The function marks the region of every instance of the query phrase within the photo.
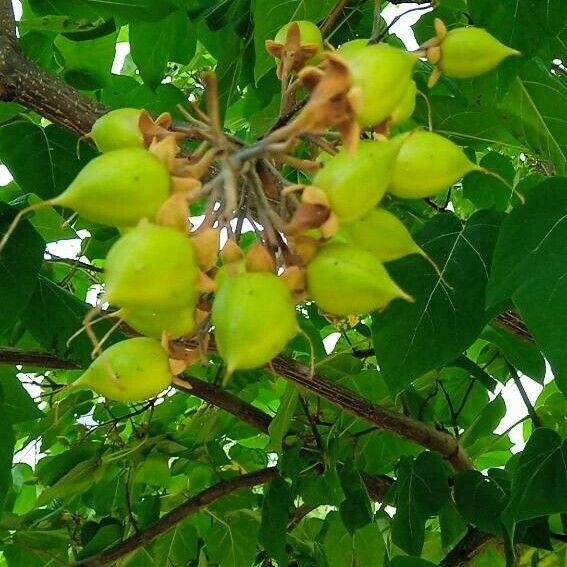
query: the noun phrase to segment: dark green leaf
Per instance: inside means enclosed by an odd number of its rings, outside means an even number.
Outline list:
[[[338,514],[332,512],[328,517],[330,525],[324,539],[323,546],[328,567],[351,567],[357,565],[363,566],[382,567],[385,553],[385,548],[382,536],[378,527],[374,522],[356,530],[353,535],[347,530]]]
[[[29,4],[35,13],[39,15],[49,15],[54,14],[65,15],[80,19],[95,19],[100,16],[107,17],[120,17],[130,21],[153,21],[165,16],[174,9],[174,2],[170,0],[161,0],[157,2],[150,0],[59,0],[55,3],[51,0],[29,0]]]
[[[407,458],[402,458],[398,469],[398,475],[395,486],[395,498],[396,514],[392,522],[392,541],[399,547],[407,553],[416,556],[420,555],[425,539],[425,523],[428,518],[438,513],[448,500],[449,496],[448,471],[444,462],[437,454],[429,453],[423,453],[414,460]]]
[[[2,512],[4,505],[4,499],[10,487],[11,481],[11,472],[13,453],[16,439],[15,438],[12,426],[7,420],[2,420],[0,423],[0,513]],[[3,406],[0,402],[0,411],[3,411]]]
[[[44,277],[40,276],[38,284],[23,316],[23,323],[36,340],[42,344],[45,348],[64,357],[69,358],[84,365],[88,364],[90,360],[90,353],[93,347],[88,337],[83,333],[75,339],[67,346],[68,339],[82,327],[84,317],[89,310],[89,306]],[[104,321],[93,326],[98,336],[103,336],[110,328],[110,324]],[[116,335],[117,340],[120,335]],[[111,345],[112,340],[107,345]]]
[[[498,382],[493,378],[484,370],[469,358],[465,355],[461,355],[451,364],[462,368],[469,372],[473,376],[486,388],[493,392],[497,386]]]
[[[55,499],[63,497],[68,497],[83,493],[92,487],[93,483],[98,476],[99,480],[102,477],[104,466],[98,459],[88,459],[78,464],[53,485],[45,489],[39,496],[38,501],[38,505],[44,505]]]
[[[52,550],[57,548],[64,547],[67,541],[67,534],[66,530],[41,530],[37,530],[21,531],[14,535],[14,542],[33,549],[44,550]]]
[[[483,211],[476,214],[463,225],[455,216],[448,214],[438,215],[428,222],[418,234],[416,240],[437,264],[443,276],[444,283],[429,262],[418,256],[410,256],[389,265],[390,274],[402,288],[415,298],[415,304],[396,300],[384,312],[373,314],[373,340],[378,362],[392,392],[400,392],[414,379],[428,371],[454,359],[478,337],[487,320],[485,309],[485,290],[494,246],[501,218],[499,214]]]
[[[129,36],[132,59],[137,66],[144,82],[152,88],[157,87],[165,76],[168,62],[175,61],[174,53],[183,42],[188,31],[187,24],[187,15],[183,9],[170,13],[166,18],[153,23],[140,22],[131,24],[129,28],[130,32]],[[190,58],[191,54],[187,52],[185,56]]]
[[[175,116],[176,114],[175,108],[177,104],[186,105],[186,97],[178,88],[171,84],[160,84],[154,92],[146,85],[141,84],[131,77],[121,76],[112,76],[110,85],[102,91],[102,101],[109,106],[116,108],[125,107],[144,108],[153,113],[170,112]]]
[[[365,485],[360,475],[354,466],[346,464],[340,474],[341,483],[345,497],[339,507],[340,514],[343,524],[350,534],[354,534],[358,529],[362,528],[373,521],[373,514],[372,505]]]
[[[479,471],[470,471],[461,473],[455,477],[454,494],[456,504],[459,511],[466,521],[486,532],[502,536],[503,528],[500,517],[508,501],[508,494],[504,487],[499,483],[497,478],[482,475]]]
[[[503,518],[508,527],[520,521],[557,513],[567,513],[567,441],[563,442],[557,433],[549,429],[541,428],[534,431],[521,455],[517,466],[514,471],[510,501],[503,513]]]
[[[95,534],[82,549],[78,559],[101,553],[100,552],[122,539],[124,532],[124,528],[121,524],[114,522],[101,526]]]
[[[484,27],[502,42],[521,51],[525,57],[531,57],[545,46],[545,42],[553,38],[565,28],[564,5],[561,0],[502,0],[496,3],[490,0],[468,0],[468,6],[475,25]]]
[[[76,138],[70,134],[53,125],[43,128],[29,121],[17,121],[0,127],[0,160],[5,164],[24,193],[33,193],[45,200],[52,198],[62,192],[85,164],[95,153],[86,145],[82,146],[81,159],[77,159]],[[30,164],[30,155],[33,155],[33,168]],[[13,140],[19,140],[16,145]]]
[[[278,476],[271,482],[267,488],[264,498],[261,523],[259,533],[259,542],[273,559],[277,561],[279,565],[287,565],[286,538],[287,525],[289,520],[289,515],[293,505],[293,499],[290,486],[284,479]]]
[[[2,315],[0,319],[0,333],[4,332],[10,328],[25,309],[36,287],[38,273],[42,263],[45,244],[41,238],[28,222],[24,220],[17,228],[8,241],[0,257],[0,303],[2,307]],[[5,234],[17,212],[4,203],[0,203],[0,234]]]
[[[501,326],[493,325],[488,325],[483,332],[482,337],[498,346],[508,361],[516,368],[526,375],[542,384],[546,373],[545,359],[536,345],[513,334]]]
[[[558,175],[567,175],[567,124],[564,119],[563,109],[567,103],[567,84],[548,72],[548,64],[538,60],[530,62],[524,66],[520,76],[514,79],[507,95],[500,105],[501,111],[510,124],[510,129],[531,151],[534,155],[553,164]]]
[[[54,484],[61,478],[77,465],[82,462],[93,458],[97,454],[98,444],[94,443],[81,443],[71,448],[56,455],[47,457],[40,460],[36,468],[36,473],[40,482],[45,486],[49,486]]]
[[[269,427],[269,431],[271,439],[271,445],[276,452],[281,452],[282,448],[282,442],[289,429],[298,401],[299,391],[297,387],[289,381],[286,385],[286,389],[281,401],[276,415],[270,423]]]
[[[0,102],[0,123],[7,121],[21,113],[25,111],[24,107],[23,107],[18,104],[9,102]]]
[[[502,212],[506,211],[514,195],[508,186],[500,180],[482,172],[472,172],[463,179],[463,193],[465,197],[470,200],[480,209],[494,209]],[[495,173],[512,185],[513,183],[516,171],[514,166],[510,157],[496,152],[490,152],[480,159],[479,165]]]
[[[467,533],[467,523],[457,509],[452,499],[449,499],[440,511],[439,514],[439,523],[441,530],[442,545],[444,549],[450,548],[462,538]]]
[[[110,79],[110,73],[115,54],[115,48],[117,33],[112,33],[98,38],[80,41],[74,41],[60,34],[55,40],[55,45],[62,59],[63,67],[63,75],[66,81],[76,88],[83,90],[92,90],[106,86]]]
[[[515,137],[500,118],[494,108],[485,107],[460,97],[436,96],[430,98],[432,107],[432,117],[436,132],[449,137],[457,143],[467,145],[484,147],[488,144],[506,147],[513,151],[520,151],[529,147]],[[423,124],[427,124],[427,107],[418,99],[417,110],[415,115]]]
[[[412,557],[397,556],[393,558],[387,567],[436,567],[435,564],[425,560]]]
[[[567,249],[564,245],[567,238],[567,180],[563,178],[548,179],[530,191],[526,204],[512,212],[503,224],[496,248],[491,277],[487,293],[488,305],[495,305],[511,297],[520,311],[525,322],[549,361],[560,389],[567,394],[567,351],[564,347],[564,337],[567,332],[567,321],[564,315],[567,309],[567,280],[564,275],[567,264]]]
[[[468,449],[473,446],[478,440],[491,435],[506,414],[506,405],[501,395],[497,395],[490,403],[483,406],[477,414],[473,421],[466,429],[460,440],[461,444]]]
[[[49,552],[39,549],[31,549],[27,546],[9,544],[4,548],[4,553],[9,567],[56,567],[61,565],[63,559],[56,559],[50,556]]]
[[[242,567],[252,565],[256,550],[258,535],[258,524],[256,519],[245,512],[238,512],[229,517],[225,517],[223,523],[217,522],[213,525],[206,535],[207,553],[211,560],[216,562],[221,567]]]
[[[0,366],[0,404],[2,407],[2,414],[10,423],[15,424],[39,418],[44,415],[38,408],[17,377],[14,369]]]
[[[300,493],[302,498],[305,503],[313,506],[326,505],[339,506],[345,497],[341,484],[339,476],[335,468],[331,467],[320,475],[307,475],[301,478],[300,483]]]
[[[408,456],[416,456],[421,452],[421,448],[417,445],[411,442],[401,438],[397,435],[388,431],[379,430],[365,435],[358,443],[357,447],[359,451],[357,462],[360,462],[365,472],[373,475],[386,474],[393,470],[395,464],[401,455]]]
[[[188,519],[177,524],[170,530],[157,539],[152,548],[152,554],[159,565],[187,565],[197,557],[198,547],[198,532]]]

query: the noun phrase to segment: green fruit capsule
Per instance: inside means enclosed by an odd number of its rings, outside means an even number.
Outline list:
[[[295,307],[289,290],[283,281],[273,274],[265,271],[239,274],[225,279],[215,297],[212,309],[212,322],[214,326],[216,343],[220,354],[226,363],[228,375],[237,370],[250,369],[262,367],[283,350],[286,345],[298,332]]]
[[[360,141],[353,155],[343,149],[336,155],[326,161],[323,168],[314,177],[313,184],[322,189],[326,193],[331,209],[342,222],[349,222],[361,217],[378,204],[384,195],[388,187],[396,158],[402,144],[402,138],[395,141]]]
[[[383,208],[375,208],[363,217],[351,223],[341,226],[341,232],[349,242],[370,252],[381,262],[389,262],[403,257],[410,254],[417,254],[425,256],[424,252],[415,242],[407,228],[395,215]]]
[[[282,27],[277,33],[274,39],[275,42],[279,44],[285,45],[289,29],[294,24],[298,24],[300,35],[300,46],[317,46],[317,53],[305,63],[309,65],[314,65],[318,64],[320,60],[320,56],[323,51],[323,41],[321,32],[317,26],[313,22],[302,20],[290,22]]]
[[[113,246],[107,255],[105,267],[105,301],[128,310],[165,311],[194,307],[197,301],[198,293],[195,287],[199,272],[192,244],[188,236],[176,229],[147,223],[136,227],[120,238]]]
[[[461,27],[450,30],[443,39],[440,46],[440,56],[439,67],[442,73],[449,77],[456,78],[472,78],[483,74],[493,69],[509,56],[520,56],[520,52],[503,44],[482,28],[470,27]]]
[[[402,134],[405,138],[395,161],[388,191],[397,197],[407,199],[414,199],[431,197],[448,188],[460,180],[463,176],[472,171],[482,171],[483,169],[469,160],[465,153],[455,144],[449,140],[435,133],[424,131],[416,131],[409,134]]]
[[[358,123],[363,127],[370,127],[381,123],[389,117],[411,86],[413,68],[417,60],[417,55],[402,50],[385,44],[362,47],[357,53],[353,48],[353,56],[349,55],[349,49],[344,56],[347,61],[352,75],[351,84],[353,88],[358,89],[360,100],[355,110]]]
[[[53,205],[72,209],[88,220],[112,226],[131,226],[137,224],[140,219],[145,218],[153,220],[162,204],[170,197],[170,177],[167,168],[152,154],[144,149],[134,148],[125,148],[100,155],[87,163],[67,189],[49,203]]]
[[[78,380],[72,384],[70,388],[88,388],[110,400],[126,402],[140,402],[154,397],[171,385],[173,378],[169,364],[169,356],[158,341],[143,337],[126,340],[112,345],[96,358]]]
[[[410,119],[415,109],[416,103],[417,87],[416,82],[412,80],[402,99],[394,109],[390,115],[389,120],[389,126],[393,128],[402,124]]]
[[[144,140],[143,135],[139,127],[139,122],[142,111],[140,109],[128,108],[121,108],[108,112],[96,120],[88,136],[94,141],[100,152],[107,152],[124,148],[144,148]]]
[[[399,297],[412,302],[411,297],[402,290],[390,277],[384,267],[372,253],[352,244],[332,243],[323,247],[307,267],[307,287],[309,294],[322,310],[337,315],[352,315],[368,313],[385,307],[393,300]]]
[[[121,309],[117,314],[134,330],[148,337],[159,339],[165,331],[174,339],[190,334],[195,329],[195,312],[194,305],[190,307],[168,311],[140,310],[133,310]]]
[[[369,46],[369,39],[365,38],[358,39],[352,40],[341,45],[335,52],[349,60],[357,54],[364,48]]]

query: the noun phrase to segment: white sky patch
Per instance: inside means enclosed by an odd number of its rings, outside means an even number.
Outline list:
[[[336,333],[332,333],[323,339],[323,343],[326,353],[329,354],[333,352],[340,338],[341,334],[337,332]]]
[[[20,1],[21,0],[12,0],[13,10],[14,8],[14,13],[16,21],[18,21],[21,19],[23,11],[22,5]]]
[[[5,165],[0,165],[0,186],[4,186],[8,185],[12,180],[13,182],[13,178],[9,171]]]
[[[402,17],[391,27],[390,32],[398,36],[402,41],[408,50],[415,50],[419,47],[416,40],[411,26],[416,23],[423,14],[431,10],[416,10]],[[403,4],[395,5],[390,4],[380,13],[388,25],[397,17],[411,10],[416,8],[416,4],[404,3]]]
[[[123,67],[126,56],[130,53],[130,46],[128,42],[119,42],[116,44],[115,57],[111,69],[112,73],[116,74],[120,74]]]
[[[77,257],[80,253],[82,240],[90,236],[90,234],[88,230],[83,229],[76,232],[79,237],[80,238],[63,240],[48,243],[46,252],[49,254],[53,254],[62,258],[73,259],[77,259]],[[86,263],[90,263],[87,257],[80,257],[81,261],[85,261]]]

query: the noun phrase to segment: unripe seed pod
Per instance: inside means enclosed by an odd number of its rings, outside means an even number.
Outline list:
[[[327,196],[331,210],[335,213],[341,222],[350,222],[362,216],[377,205],[384,195],[389,184],[396,158],[402,144],[402,137],[392,141],[360,141],[354,154],[350,154],[344,149],[326,161],[325,166],[314,177],[313,184],[323,190]]]
[[[213,302],[212,313],[212,322],[215,328],[215,338],[218,349],[226,364],[229,375],[236,370],[257,368],[263,366],[283,350],[286,345],[298,332],[295,307],[290,291],[284,282],[274,274],[265,272],[243,273],[224,279]]]
[[[448,188],[460,180],[463,176],[472,171],[483,171],[481,167],[471,162],[461,148],[446,138],[432,132],[422,131],[415,131],[409,134],[405,133],[399,136],[405,136],[403,143],[395,161],[389,187],[388,192],[400,198],[413,199],[431,197]]]
[[[506,58],[513,55],[520,56],[520,52],[503,44],[484,29],[472,27],[461,27],[450,30],[441,41],[440,47],[441,51],[439,65],[441,72],[450,78],[471,78],[484,74],[497,66]]]
[[[108,152],[118,149],[133,147],[144,148],[144,138],[139,126],[139,122],[142,111],[140,109],[128,108],[121,108],[108,112],[96,120],[88,136],[94,141],[100,152]]]
[[[195,310],[194,305],[190,307],[166,311],[142,310],[132,310],[122,309],[117,313],[131,328],[147,337],[159,339],[165,331],[174,339],[187,335],[193,331],[195,327]]]
[[[401,100],[394,109],[390,115],[389,120],[389,126],[393,128],[402,124],[408,120],[412,115],[415,109],[416,103],[417,87],[416,82],[412,80]]]
[[[159,342],[153,339],[142,337],[122,341],[111,346],[95,359],[78,380],[71,384],[70,388],[88,388],[110,400],[126,402],[141,402],[153,397],[169,387],[173,379],[170,369],[168,355]]]
[[[302,20],[290,22],[282,27],[277,33],[274,39],[275,42],[283,45],[286,43],[288,32],[291,25],[296,24],[299,26],[300,40],[300,46],[316,46],[317,48],[316,54],[305,63],[309,65],[315,65],[319,63],[321,54],[323,50],[323,41],[321,32],[317,26],[317,25],[310,21]]]
[[[141,218],[154,219],[160,207],[170,196],[170,177],[167,168],[154,156],[146,150],[137,148],[125,148],[100,155],[86,164],[66,190],[57,197],[49,201],[51,205],[64,207],[72,209],[90,221],[118,227],[136,225]]]
[[[336,51],[340,55],[349,60],[354,56],[359,53],[361,49],[369,46],[369,39],[365,38],[361,38],[349,41],[341,45]]]
[[[385,307],[393,300],[399,297],[412,302],[411,297],[402,290],[390,277],[384,267],[372,253],[352,244],[332,243],[323,247],[307,267],[307,287],[309,294],[322,310],[337,315],[352,315],[368,313]]]
[[[199,273],[192,244],[188,236],[176,229],[154,225],[148,223],[137,226],[119,239],[110,250],[107,256],[105,267],[105,300],[114,305],[131,310],[165,311],[195,306],[198,295],[195,287]]]
[[[353,48],[353,55],[349,54],[350,50],[343,51],[352,75],[351,83],[352,87],[359,90],[361,98],[359,108],[355,108],[358,123],[363,127],[370,127],[381,123],[387,119],[401,101],[410,86],[413,68],[417,60],[417,55],[402,50],[385,44],[362,47],[358,52]]]
[[[426,255],[423,251],[415,242],[407,228],[394,214],[383,208],[375,208],[363,217],[353,222],[341,226],[341,234],[345,236],[348,241],[370,252],[381,262],[389,262],[411,254]]]

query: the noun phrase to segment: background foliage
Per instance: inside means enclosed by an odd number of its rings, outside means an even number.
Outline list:
[[[433,35],[433,17],[441,17],[449,27],[474,23],[524,54],[476,80],[444,80],[427,92],[428,64],[420,62],[415,81],[430,101],[434,130],[463,145],[471,158],[506,178],[527,201],[522,205],[502,182],[474,173],[433,202],[388,202],[443,271],[449,291],[426,260],[412,255],[387,267],[416,303],[396,302],[380,313],[355,321],[329,323],[311,303],[298,310],[301,325],[314,344],[316,377],[301,379],[311,354],[306,339],[299,337],[268,369],[237,373],[225,387],[220,384],[220,360],[212,354],[209,364],[188,369],[193,391],[173,390],[159,400],[132,406],[106,402],[85,391],[64,397],[54,411],[56,386],[72,381],[89,360],[90,344],[84,338],[65,344],[81,323],[101,279],[101,261],[119,233],[80,220],[63,228],[66,211],[46,209],[18,227],[0,261],[0,565],[33,567],[62,565],[185,566],[245,567],[255,565],[428,567],[442,565],[559,567],[566,564],[567,518],[567,348],[567,85],[561,61],[567,62],[566,8],[561,0],[442,0],[434,12],[424,14],[413,29],[419,43]],[[181,117],[175,106],[202,97],[202,72],[213,68],[217,72],[225,129],[253,142],[277,122],[281,88],[263,42],[291,19],[308,19],[321,24],[331,44],[372,34],[375,0],[220,0],[55,0],[24,0],[17,45],[31,65],[16,71],[0,66],[0,84],[6,100],[0,104],[0,159],[14,179],[0,190],[0,233],[24,204],[58,195],[95,152],[84,143],[76,156],[81,106],[67,108],[68,119],[46,121],[36,112],[43,99],[26,96],[43,70],[89,97],[83,108],[134,106]],[[501,392],[511,382],[525,395],[520,374],[543,386],[536,402],[507,408]],[[83,229],[78,263],[44,253],[46,243],[77,238]],[[440,431],[454,437],[473,462],[474,470],[454,470]],[[494,432],[510,411],[522,421],[526,447],[518,453],[506,432]],[[110,73],[118,43],[131,46],[119,74]],[[427,124],[427,107],[421,98],[409,128]],[[0,51],[14,50],[4,25]],[[43,113],[50,118],[58,101],[54,98]],[[440,438],[438,450],[419,440]],[[10,73],[29,73],[18,83]],[[399,45],[397,36],[387,35],[384,40]],[[338,332],[338,342],[323,340]]]

